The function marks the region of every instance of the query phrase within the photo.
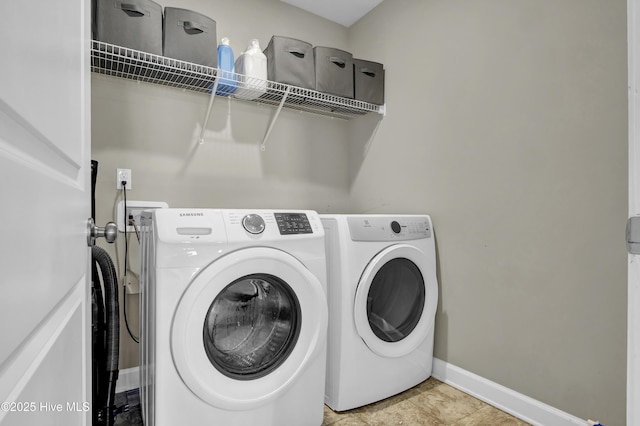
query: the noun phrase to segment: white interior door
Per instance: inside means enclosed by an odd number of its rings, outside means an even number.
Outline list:
[[[629,217],[640,215],[640,72],[640,0],[628,0],[628,52],[629,74]],[[640,256],[629,254],[628,277],[628,307],[627,378],[627,425],[636,425],[640,424],[640,369]]]
[[[54,1],[36,0],[27,2],[2,0],[0,4],[0,58],[0,189],[0,343],[0,425],[86,425],[91,423],[89,404],[91,399],[90,374],[90,304],[88,298],[88,249],[86,241],[86,222],[90,214],[90,1],[80,0]]]

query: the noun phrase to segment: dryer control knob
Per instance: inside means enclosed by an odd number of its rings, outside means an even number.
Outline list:
[[[242,224],[245,230],[250,233],[255,234],[259,234],[263,232],[265,228],[265,224],[264,220],[260,215],[256,214],[247,214],[242,220]]]
[[[394,233],[399,234],[401,231],[401,225],[396,221],[392,221],[391,224],[391,228]]]

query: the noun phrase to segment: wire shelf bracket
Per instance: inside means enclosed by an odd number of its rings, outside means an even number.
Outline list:
[[[213,85],[205,117],[204,118],[202,127],[199,140],[199,144],[204,144],[204,138],[209,119],[214,101],[215,100],[219,82],[219,79],[216,79]]]
[[[261,150],[263,153],[266,149],[266,143],[276,122],[290,92],[291,87],[287,87],[286,91],[282,98],[274,116],[272,119],[263,139],[261,146]]]

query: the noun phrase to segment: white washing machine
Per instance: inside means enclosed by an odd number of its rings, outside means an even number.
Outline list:
[[[434,325],[438,296],[435,247],[431,219],[426,215],[320,215],[324,227],[327,256],[327,286],[329,309],[328,358],[325,403],[335,411],[344,411],[378,401],[406,390],[426,380],[432,373]]]
[[[158,209],[143,216],[141,311],[141,402],[145,426],[206,425],[243,426],[319,426],[323,419],[327,318],[324,231],[318,215],[312,211],[223,210],[196,209]]]

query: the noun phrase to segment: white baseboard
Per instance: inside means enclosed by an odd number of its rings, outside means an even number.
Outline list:
[[[116,393],[118,393],[134,389],[139,388],[140,384],[139,377],[139,367],[134,367],[118,371],[120,372],[116,384]]]
[[[538,426],[587,426],[587,421],[574,416],[510,389],[434,357],[432,376],[437,379],[516,417],[528,423]]]

